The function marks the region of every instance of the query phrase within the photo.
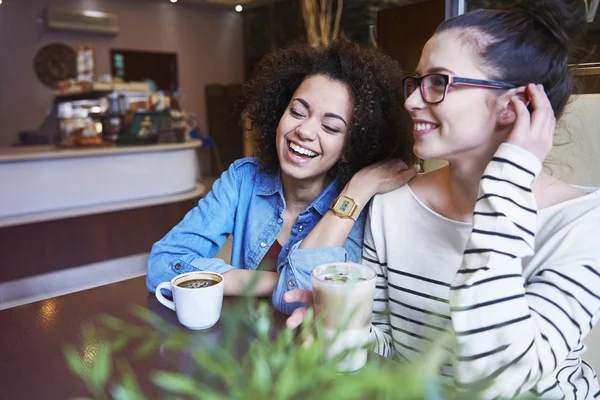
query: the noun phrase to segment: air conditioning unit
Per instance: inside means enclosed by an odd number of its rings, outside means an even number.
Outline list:
[[[116,15],[97,11],[72,11],[48,8],[45,16],[46,28],[50,30],[63,31],[79,32],[115,35],[119,33],[118,17]]]

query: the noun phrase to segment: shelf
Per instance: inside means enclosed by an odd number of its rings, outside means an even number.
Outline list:
[[[79,93],[67,94],[59,95],[55,95],[54,101],[57,103],[64,102],[69,102],[83,100],[91,100],[96,99],[107,96],[112,93],[116,93],[124,95],[126,97],[135,97],[150,96],[151,92],[136,92],[132,91],[110,90],[103,91],[91,91]]]

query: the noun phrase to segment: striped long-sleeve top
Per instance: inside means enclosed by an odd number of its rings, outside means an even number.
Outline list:
[[[486,169],[481,181],[472,224],[447,219],[422,204],[407,185],[394,191],[374,198],[365,230],[363,263],[375,269],[378,274],[371,335],[379,354],[407,363],[427,349],[442,332],[453,331],[456,345],[445,348],[449,356],[441,371],[442,379],[461,389],[487,384],[482,398],[509,397],[525,394],[556,399],[577,399],[600,398],[600,387],[594,369],[580,357],[585,351],[584,339],[600,316],[600,190],[538,211],[531,189],[534,179],[541,170],[541,164],[533,155],[516,146],[503,143]]]

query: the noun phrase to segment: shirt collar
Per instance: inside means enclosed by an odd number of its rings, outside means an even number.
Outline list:
[[[283,199],[282,181],[281,183],[280,172],[279,170],[273,173],[266,173],[262,174],[262,178],[257,190],[257,195],[272,195],[276,193],[280,193]]]
[[[325,215],[331,204],[341,191],[342,187],[340,180],[336,177],[316,199],[312,203],[310,207],[314,208],[320,215]],[[272,195],[279,193],[282,199],[284,198],[282,184],[280,176],[280,170],[274,173],[264,174],[257,190],[257,195],[266,195],[264,196]]]

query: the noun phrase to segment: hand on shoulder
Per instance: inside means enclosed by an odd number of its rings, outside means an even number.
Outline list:
[[[396,159],[376,163],[362,169],[354,175],[343,191],[344,194],[356,199],[364,206],[375,194],[386,193],[396,189],[404,185],[413,179],[418,173],[420,169],[418,163],[409,167],[402,160]]]

